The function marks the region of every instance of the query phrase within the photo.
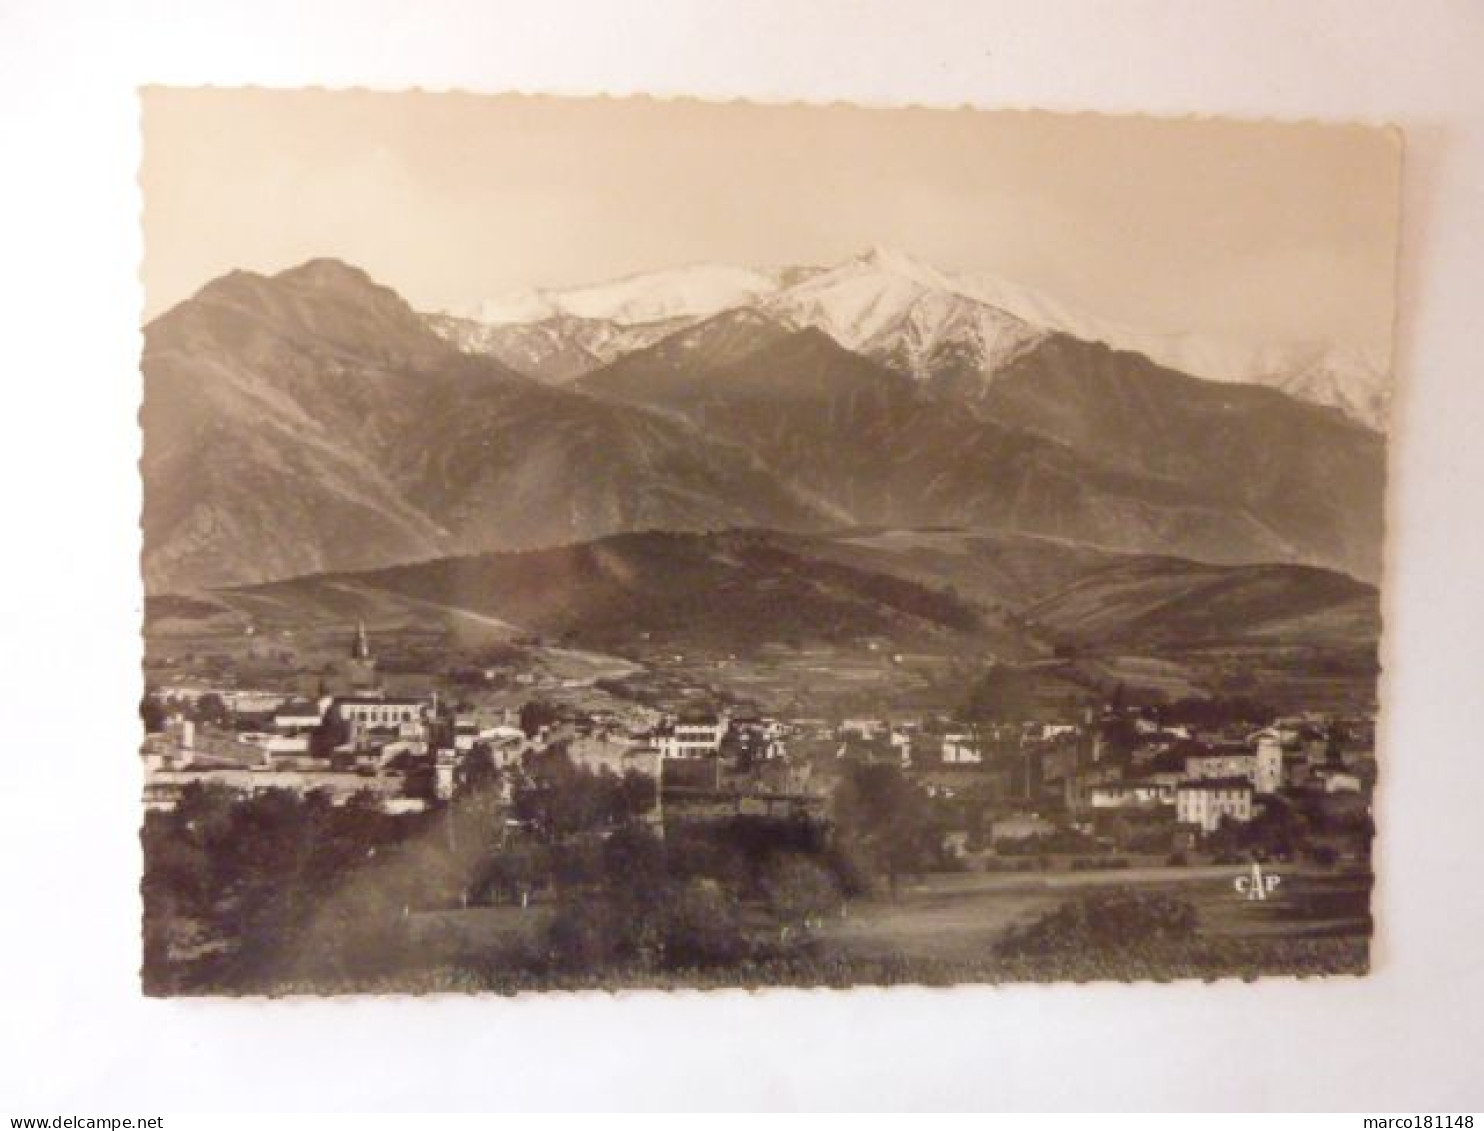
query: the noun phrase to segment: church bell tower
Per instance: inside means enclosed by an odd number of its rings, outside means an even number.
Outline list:
[[[352,692],[363,693],[374,689],[377,685],[376,661],[371,649],[363,620],[358,622],[356,633],[346,665],[346,678]]]

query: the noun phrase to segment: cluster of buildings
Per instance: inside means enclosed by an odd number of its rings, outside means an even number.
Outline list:
[[[667,812],[820,812],[845,766],[860,761],[893,763],[924,789],[949,822],[1044,831],[1048,819],[1075,822],[1109,813],[1165,818],[1194,832],[1211,833],[1227,822],[1250,822],[1275,796],[1301,794],[1368,796],[1374,770],[1370,719],[1287,718],[1255,731],[1229,726],[1208,729],[1163,722],[1153,713],[1119,709],[1040,721],[969,724],[948,719],[888,717],[778,718],[742,711],[670,714],[632,703],[613,710],[552,710],[525,720],[517,710],[456,710],[428,695],[389,695],[378,684],[374,659],[363,627],[358,630],[333,692],[310,699],[258,691],[216,690],[223,717],[206,720],[188,710],[170,711],[144,744],[147,805],[168,808],[190,782],[216,783],[248,794],[268,789],[323,790],[335,801],[368,795],[390,812],[419,809],[452,797],[460,767],[475,755],[502,771],[520,768],[529,754],[560,746],[575,763],[597,772],[646,774],[659,783]],[[202,691],[165,688],[161,696],[175,708]]]
[[[363,624],[333,678],[334,690],[312,698],[265,691],[168,686],[156,689],[161,725],[147,734],[143,746],[146,806],[171,808],[189,783],[215,784],[249,795],[273,789],[324,792],[337,804],[356,796],[369,796],[390,812],[417,810],[440,797],[451,796],[458,757],[482,740],[506,764],[517,759],[526,742],[524,734],[510,714],[455,719],[440,707],[438,695],[390,695],[380,686],[373,656]],[[201,710],[208,699],[216,711]]]
[[[1330,718],[1316,714],[1281,719],[1259,729],[1232,724],[1205,729],[1158,721],[1157,713],[1118,709],[1097,715],[1087,710],[1079,721],[957,724],[951,721],[847,719],[839,726],[840,756],[895,761],[947,807],[983,814],[1008,827],[1048,813],[1076,823],[1108,813],[1164,818],[1195,832],[1211,833],[1225,822],[1248,823],[1275,797],[1346,795],[1367,798],[1374,779],[1374,728],[1370,718]],[[1051,826],[1032,822],[1036,832]]]
[[[213,784],[249,795],[272,789],[325,792],[336,803],[367,795],[391,812],[413,811],[452,797],[459,768],[474,755],[501,771],[519,768],[528,754],[560,746],[577,765],[621,776],[633,770],[659,780],[668,776],[678,789],[718,787],[723,753],[747,761],[783,763],[782,726],[775,720],[723,716],[675,716],[634,704],[621,711],[553,711],[551,717],[524,723],[517,709],[459,710],[437,694],[393,695],[381,687],[364,625],[360,627],[324,694],[310,698],[266,691],[192,685],[159,687],[153,691],[158,721],[143,742],[146,805],[153,808],[171,808],[190,783]],[[773,792],[790,789],[789,782],[773,782]]]
[[[1247,733],[1238,727],[1193,734],[1188,726],[1169,729],[1138,719],[1127,759],[1100,769],[1094,766],[1078,783],[1080,801],[1093,810],[1144,810],[1171,807],[1179,823],[1212,833],[1225,821],[1244,823],[1253,819],[1269,799],[1282,796],[1367,794],[1374,779],[1374,727],[1370,719],[1333,719],[1313,715],[1276,720],[1273,724]]]

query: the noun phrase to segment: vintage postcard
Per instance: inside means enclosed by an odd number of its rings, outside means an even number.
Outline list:
[[[1401,142],[1395,132],[1362,126],[997,112],[376,92],[150,89],[142,93],[146,319],[143,354],[143,988],[152,996],[1159,979],[1361,974],[1369,969],[1383,517]]]

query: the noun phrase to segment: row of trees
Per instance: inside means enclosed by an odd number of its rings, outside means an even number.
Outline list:
[[[234,720],[233,713],[221,696],[215,692],[208,692],[194,699],[170,696],[162,696],[155,692],[147,692],[140,701],[139,712],[146,733],[155,733],[162,730],[167,719],[176,716],[196,722],[224,727],[230,726]]]
[[[814,826],[754,818],[739,818],[661,840],[650,830],[632,825],[604,842],[591,883],[565,891],[544,933],[547,960],[557,969],[592,974],[616,967],[687,969],[764,958],[803,943],[827,916],[842,913],[848,896],[860,886],[850,862],[829,850]]]
[[[555,969],[597,972],[614,966],[681,967],[734,962],[806,944],[818,925],[880,879],[894,892],[899,876],[941,864],[943,851],[927,800],[892,766],[851,766],[836,797],[833,821],[744,817],[674,825],[662,838],[651,822],[657,799],[654,780],[639,774],[592,773],[552,750],[535,756],[507,779],[478,751],[460,766],[452,803],[420,814],[388,816],[367,796],[336,807],[324,796],[272,791],[244,800],[216,787],[189,786],[174,811],[149,813],[145,828],[146,985],[156,992],[262,988],[290,980],[381,976],[447,955],[437,939],[414,938],[415,913],[481,904],[545,905],[523,947],[474,957],[536,971]]]
[[[1142,892],[1126,889],[1090,892],[1059,904],[1028,923],[1010,930],[997,944],[997,952],[1003,957],[1040,959],[1061,957],[1079,960],[1091,955],[1134,952],[1162,944],[1187,942],[1195,937],[1199,922],[1197,910],[1190,901],[1160,892]]]
[[[408,840],[417,817],[388,817],[367,797],[337,808],[321,793],[301,797],[276,789],[245,800],[218,786],[190,785],[172,812],[148,812],[142,834],[145,862],[142,890],[144,905],[144,983],[151,992],[176,992],[190,988],[197,978],[222,986],[247,986],[283,969],[305,952],[323,910],[344,906],[348,878],[389,849]],[[392,900],[412,893],[392,891],[387,877],[384,893]]]

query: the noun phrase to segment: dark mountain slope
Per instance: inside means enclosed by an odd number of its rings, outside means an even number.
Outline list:
[[[1176,483],[1194,491],[1228,513],[1247,513],[1282,540],[1289,552],[1275,557],[1341,568],[1369,580],[1379,574],[1385,465],[1384,437],[1344,418],[1338,411],[1302,402],[1270,388],[1203,381],[1155,365],[1142,356],[1056,334],[1012,361],[976,402],[977,410],[989,419],[1064,443],[1110,467],[1132,475]]]
[[[488,549],[570,542],[637,527],[704,529],[733,525],[817,526],[823,518],[745,451],[711,442],[681,423],[536,383],[487,358],[467,356],[436,336],[402,300],[355,269],[333,261],[317,261],[270,278],[238,272],[215,282],[147,327],[144,360],[145,572],[150,591],[178,590]]]
[[[642,642],[729,652],[780,642],[846,642],[877,635],[907,642],[988,642],[993,635],[972,605],[906,580],[795,554],[768,533],[681,534],[657,532],[614,536],[593,543],[524,552],[458,557],[357,574],[309,577],[215,594],[220,601],[243,610],[271,610],[298,623],[319,618],[326,608],[343,617],[347,594],[400,597],[421,606],[456,609],[583,646],[623,650]]]
[[[1331,645],[1373,647],[1379,637],[1379,604],[1376,589],[1342,574],[1310,567],[1287,565],[1223,567],[1163,558],[1143,558],[1099,569],[1027,608],[1026,615],[1061,638],[1098,644],[1154,646],[1254,642],[1311,646]]]
[[[1125,555],[1069,541],[1013,533],[941,528],[898,529],[864,528],[823,535],[779,535],[785,545],[799,553],[916,581],[938,589],[950,588],[964,598],[983,605],[1021,609],[1056,592],[1095,571],[1129,560]]]
[[[265,627],[352,622],[362,615],[414,622],[464,618],[619,652],[662,645],[724,653],[780,642],[837,643],[882,636],[901,645],[1023,657],[1049,654],[1052,643],[1069,641],[1098,650],[1190,648],[1233,645],[1374,650],[1380,628],[1375,588],[1330,571],[1287,565],[1217,566],[1164,557],[1118,555],[1051,540],[1019,536],[886,530],[818,535],[750,531],[709,534],[643,533],[542,550],[448,558],[371,571],[319,575],[214,592],[209,599],[262,621]]]
[[[811,329],[780,335],[775,324],[758,318],[762,347],[719,365],[665,362],[650,349],[578,381],[581,389],[682,417],[706,432],[750,449],[769,468],[847,522],[898,527],[938,525],[1035,533],[1134,551],[1162,550],[1225,560],[1283,559],[1292,548],[1243,507],[1228,507],[1171,477],[1157,477],[1090,459],[1064,442],[1003,424],[843,348],[821,331]],[[706,358],[707,350],[685,346],[698,327],[665,342],[671,358]]]
[[[793,553],[841,562],[858,569],[887,574],[961,596],[992,615],[1000,610],[1045,641],[1069,640],[1096,646],[1178,646],[1241,643],[1374,649],[1381,630],[1377,589],[1337,572],[1296,565],[1219,566],[1162,556],[1120,554],[1062,541],[1014,534],[943,530],[859,530],[827,535],[778,535],[779,541]]]

